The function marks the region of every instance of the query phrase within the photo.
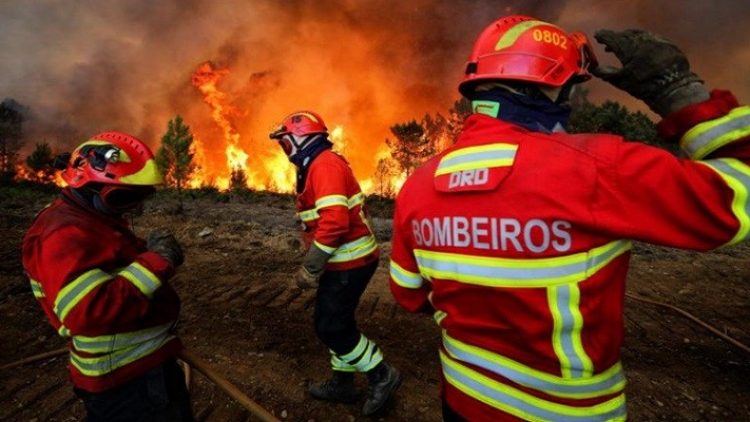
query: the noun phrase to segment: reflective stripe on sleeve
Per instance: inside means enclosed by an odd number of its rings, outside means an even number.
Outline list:
[[[494,144],[469,147],[456,150],[449,153],[442,158],[436,170],[435,176],[461,171],[485,168],[491,168],[509,166],[513,164],[518,145],[498,143]]]
[[[44,298],[45,296],[42,285],[38,282],[36,280],[30,279],[30,283],[31,289],[35,297],[38,299]]]
[[[98,269],[93,269],[84,273],[63,287],[59,292],[56,298],[54,306],[54,312],[60,320],[62,322],[71,310],[90,292],[98,286],[111,279],[112,276]]]
[[[726,115],[717,119],[711,120],[697,125],[684,134],[680,142],[682,149],[686,151],[691,158],[696,159],[700,159],[706,156],[720,148],[740,139],[750,136],[750,106],[742,106],[732,110]]]
[[[428,279],[437,278],[452,280],[462,283],[492,287],[528,288],[549,287],[585,280],[616,258],[630,250],[631,242],[619,240],[587,251],[565,256],[549,258],[523,259],[498,258],[439,252],[415,249],[414,253],[422,276]]]
[[[342,195],[329,195],[320,198],[316,200],[315,205],[315,209],[319,210],[326,207],[337,206],[343,206],[348,207],[348,200],[346,196]]]
[[[622,368],[619,362],[601,373],[580,378],[564,378],[543,372],[506,357],[472,345],[465,343],[453,338],[443,330],[443,345],[449,356],[455,360],[466,362],[499,375],[523,386],[538,390],[550,395],[563,398],[586,399],[604,396],[624,391],[626,381]]]
[[[332,257],[328,262],[333,263],[340,263],[347,262],[368,256],[378,249],[378,245],[374,235],[369,234],[354,241],[339,246],[335,251]]]
[[[573,283],[547,288],[548,302],[553,319],[552,346],[559,360],[563,378],[586,378],[591,376],[593,372],[593,363],[583,347],[581,333],[583,326],[583,318],[579,308],[580,298],[580,291],[577,284]]]
[[[317,241],[313,241],[314,245],[325,252],[332,255],[336,250],[338,248],[332,247],[330,247],[321,243]]]
[[[83,374],[89,376],[99,376],[107,374],[154,352],[160,348],[176,336],[161,336],[128,348],[105,355],[96,357],[81,357],[71,350],[71,364]]]
[[[321,209],[327,207],[340,205],[347,206],[347,208],[352,209],[359,205],[363,205],[365,201],[365,197],[364,193],[360,192],[347,199],[344,195],[331,195],[322,197],[316,201],[315,208],[310,209],[298,212],[297,214],[301,221],[306,222],[312,221],[318,219],[320,216],[318,212]]]
[[[73,345],[77,351],[94,354],[101,353],[107,353],[131,347],[161,337],[166,337],[174,323],[165,324],[141,330],[131,332],[91,337],[77,335],[72,338]]]
[[[406,270],[391,259],[390,262],[390,275],[394,282],[398,285],[405,288],[414,289],[420,288],[422,285],[422,278],[420,274]]]
[[[732,204],[732,211],[739,223],[739,227],[737,232],[731,240],[724,245],[734,245],[735,244],[750,238],[750,203],[748,194],[750,191],[750,168],[742,162],[736,159],[729,158],[716,159],[697,162],[708,166],[721,176],[734,193]]]
[[[481,402],[522,419],[529,420],[595,422],[606,421],[625,421],[626,417],[625,397],[624,393],[602,403],[591,406],[571,406],[553,402],[537,397],[506,384],[501,383],[467,367],[452,359],[441,350],[440,355],[443,373],[447,382],[465,394]]]
[[[127,279],[145,295],[150,298],[155,290],[157,290],[162,284],[160,279],[153,273],[145,267],[137,262],[133,262],[127,267],[120,271],[118,275]]]

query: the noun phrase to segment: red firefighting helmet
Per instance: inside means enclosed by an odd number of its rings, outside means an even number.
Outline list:
[[[322,118],[317,113],[310,111],[299,111],[286,116],[277,128],[269,134],[270,138],[279,142],[287,156],[292,157],[300,150],[304,149],[306,143],[314,137],[309,135],[322,134],[327,134],[328,130]]]
[[[476,84],[483,81],[501,80],[523,81],[555,87],[560,87],[570,80],[577,82],[588,80],[591,76],[587,69],[596,67],[596,59],[585,34],[578,32],[568,34],[557,26],[526,16],[509,16],[500,19],[485,28],[476,40],[466,67],[464,80],[459,84],[459,91],[465,96],[471,92]]]
[[[111,131],[95,135],[77,147],[71,155],[67,165],[62,174],[63,180],[71,187],[78,188],[91,183],[96,183],[106,185],[131,186],[153,186],[163,183],[163,177],[158,169],[152,152],[144,142],[130,135],[124,133]]]

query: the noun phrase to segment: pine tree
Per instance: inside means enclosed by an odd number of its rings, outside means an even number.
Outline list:
[[[395,140],[386,139],[386,143],[391,150],[391,156],[409,176],[424,160],[434,155],[435,149],[432,140],[425,136],[425,129],[422,124],[416,122],[416,119],[406,123],[393,125],[390,129],[395,137]]]
[[[167,185],[176,187],[180,193],[182,188],[196,169],[197,167],[193,160],[194,158],[194,153],[192,149],[193,140],[193,136],[188,125],[184,124],[182,117],[178,115],[173,119],[168,122],[168,128],[161,140],[161,145],[157,153],[156,159],[157,165],[164,176]]]
[[[53,180],[55,170],[51,165],[53,158],[53,153],[48,143],[44,142],[42,143],[37,143],[35,149],[25,160],[26,166],[30,169],[35,180],[42,183],[47,183]]]
[[[393,161],[388,158],[380,158],[378,161],[374,176],[376,185],[377,191],[381,197],[389,197],[393,196],[393,185],[391,181],[396,174]]]
[[[24,120],[24,113],[28,110],[13,99],[6,99],[0,105],[0,180],[5,181],[12,180],[16,170],[16,163],[18,152],[22,145],[23,131],[22,125]]]
[[[241,167],[236,167],[232,169],[230,177],[230,184],[229,188],[233,191],[242,190],[247,190],[247,177],[246,173]]]

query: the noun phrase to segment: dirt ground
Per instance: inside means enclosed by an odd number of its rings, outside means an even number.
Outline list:
[[[387,358],[403,371],[404,383],[385,413],[375,418],[360,417],[361,400],[357,405],[337,405],[311,400],[306,394],[306,384],[328,375],[328,354],[312,330],[312,292],[295,293],[285,285],[301,259],[294,220],[292,198],[269,194],[235,198],[206,197],[185,201],[184,211],[176,215],[175,201],[161,196],[150,202],[145,215],[135,219],[135,231],[143,236],[156,227],[172,229],[187,249],[186,263],[172,282],[183,300],[179,331],[185,344],[257,402],[285,421],[439,421],[441,417],[438,395],[439,364],[436,356],[440,333],[430,317],[406,313],[395,305],[387,286],[387,262],[390,232],[387,207],[376,210],[374,221],[384,252],[379,270],[367,290],[358,311],[361,329],[381,346]],[[626,303],[626,339],[622,356],[628,379],[629,416],[634,421],[750,421],[750,357],[674,312],[628,299]],[[746,344],[750,344],[750,247],[745,245],[708,254],[689,253],[637,244],[628,283],[628,292],[681,307]],[[20,265],[20,242],[36,211],[44,205],[50,196],[0,193],[0,364],[64,346],[46,321],[31,292]],[[64,356],[0,373],[0,421],[80,421],[85,413],[68,383]],[[202,376],[194,373],[192,392],[194,413],[199,421],[239,421],[254,419]],[[358,378],[359,387],[366,388],[364,377]]]

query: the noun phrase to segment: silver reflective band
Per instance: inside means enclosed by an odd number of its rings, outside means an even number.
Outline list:
[[[473,398],[500,410],[526,420],[563,421],[598,422],[617,420],[625,420],[626,412],[624,393],[601,404],[585,407],[576,407],[547,401],[485,377],[479,373],[462,366],[453,361],[441,352],[441,360],[444,374],[448,383]]]
[[[750,107],[744,106],[732,110],[726,116],[699,124],[686,133],[681,141],[681,146],[692,158],[697,159],[703,158],[712,152],[732,142],[750,135]]]
[[[374,252],[378,247],[377,243],[373,235],[370,234],[351,242],[342,245],[337,248],[329,262],[332,263],[338,263],[351,261],[360,258],[364,257]]]
[[[702,161],[698,162],[708,166],[720,175],[734,192],[734,197],[732,203],[732,209],[733,213],[738,220],[740,226],[737,233],[726,245],[732,245],[744,240],[750,238],[750,167],[738,160],[729,158],[725,159],[717,159]]]
[[[554,286],[584,280],[613,260],[630,249],[630,243],[625,241],[615,241],[589,251],[561,257],[530,259],[510,259],[437,252],[415,249],[414,253],[422,275],[428,278],[438,278],[452,280],[463,283],[495,287],[529,288]]]
[[[465,362],[469,363],[504,377],[518,384],[541,391],[554,396],[572,398],[593,398],[615,393],[623,390],[626,382],[620,362],[601,373],[586,379],[567,379],[548,374],[526,366],[511,359],[459,341],[450,337],[444,330],[443,337],[443,344],[450,357]]]
[[[161,282],[156,275],[152,273],[147,269],[137,262],[134,262],[117,274],[127,279],[132,283],[145,295],[149,297],[161,286]]]
[[[422,277],[417,273],[413,273],[408,271],[404,269],[393,260],[391,258],[390,265],[390,275],[393,280],[397,284],[402,287],[415,289],[421,287],[422,283]]]
[[[503,162],[500,160],[513,160],[516,154],[516,150],[497,150],[495,151],[475,152],[453,157],[447,159],[443,159],[436,170],[436,175],[445,174],[454,171],[467,170],[473,168],[472,163],[477,163],[477,166],[487,168],[498,167]]]
[[[174,336],[161,337],[144,342],[136,346],[106,355],[99,357],[88,358],[79,356],[73,351],[71,351],[71,364],[79,370],[83,374],[89,376],[99,376],[104,375],[141,358],[151,354],[176,337]]]
[[[61,289],[55,301],[54,312],[62,322],[67,315],[78,302],[89,292],[99,285],[111,279],[110,275],[98,269],[93,269],[83,274],[71,282]]]
[[[173,325],[173,322],[132,332],[92,337],[75,335],[72,340],[75,350],[94,354],[99,353],[106,353],[134,346],[159,337],[166,337]]]

